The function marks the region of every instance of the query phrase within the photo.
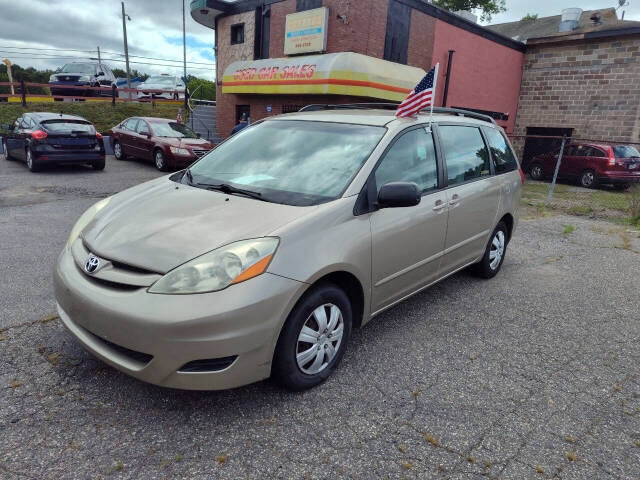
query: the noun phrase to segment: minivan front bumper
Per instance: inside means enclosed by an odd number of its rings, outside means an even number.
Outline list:
[[[218,292],[189,295],[161,295],[148,293],[146,288],[125,289],[102,282],[82,272],[74,261],[67,248],[59,256],[54,273],[54,288],[59,315],[66,327],[87,350],[111,366],[141,380],[165,387],[200,390],[214,390],[232,388],[270,377],[271,361],[280,330],[289,312],[305,288],[306,284],[268,273]],[[185,368],[191,361],[209,361],[196,363],[201,368]],[[202,365],[217,365],[222,367],[201,369]]]

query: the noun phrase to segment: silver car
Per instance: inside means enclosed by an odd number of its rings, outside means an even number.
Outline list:
[[[184,99],[185,93],[185,86],[184,82],[180,77],[165,75],[157,75],[150,77],[142,83],[137,86],[137,95],[139,99],[162,99],[175,100]]]
[[[55,267],[54,284],[60,318],[85,348],[108,364],[139,379],[163,386],[188,389],[226,389],[272,377],[287,388],[301,390],[319,384],[333,372],[345,352],[353,328],[360,328],[379,313],[467,266],[480,276],[489,279],[499,271],[518,220],[522,173],[504,132],[489,118],[463,111],[437,109],[431,124],[426,113],[412,119],[397,119],[392,110],[344,106],[340,108],[315,107],[299,113],[269,118],[241,131],[186,170],[133,187],[94,204],[76,223]]]

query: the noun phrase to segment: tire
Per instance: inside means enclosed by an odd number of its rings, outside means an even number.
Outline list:
[[[162,150],[158,149],[156,149],[153,153],[154,164],[156,168],[160,171],[165,171],[168,169],[166,159]]]
[[[585,188],[595,188],[598,183],[597,174],[592,170],[586,170],[581,173],[579,181],[581,186]]]
[[[104,170],[106,163],[104,158],[100,159],[102,160],[94,161],[92,164],[92,168],[99,171]]]
[[[301,298],[291,312],[280,334],[275,351],[272,369],[272,378],[280,385],[290,390],[299,391],[311,388],[325,381],[338,365],[346,349],[352,328],[352,311],[349,299],[343,290],[331,283],[325,283],[314,287]],[[334,321],[333,338],[328,330]],[[341,338],[335,340],[339,333]]]
[[[533,163],[530,167],[529,171],[530,175],[533,180],[542,180],[544,177],[544,171],[542,165],[538,163]]]
[[[120,142],[116,140],[113,143],[114,157],[118,160],[126,160],[127,157],[124,151]]]
[[[3,149],[5,160],[9,161],[13,160],[13,156],[12,158],[8,153],[7,145],[6,140],[3,139],[2,146],[3,144]]]
[[[34,159],[31,151],[29,147],[26,150],[26,160],[27,166],[31,172],[36,172],[40,171],[40,166],[38,162]]]
[[[508,241],[508,232],[506,224],[500,221],[491,235],[483,256],[481,260],[472,267],[472,273],[479,277],[487,279],[493,278],[500,270],[505,258]],[[498,258],[496,263],[496,256]]]

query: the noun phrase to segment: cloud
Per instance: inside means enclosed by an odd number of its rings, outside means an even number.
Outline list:
[[[82,60],[97,56],[97,45],[102,49],[104,61],[114,67],[123,68],[123,38],[120,0],[30,0],[26,2],[17,2],[13,0],[0,0],[0,58],[9,58],[19,65],[40,68],[56,68],[74,59],[61,57],[72,56]],[[182,0],[126,0],[127,13],[132,19],[127,25],[129,54],[182,61]],[[208,65],[188,65],[189,73],[213,80],[215,73],[213,50],[214,32],[194,21],[190,16],[187,3],[187,62],[200,62]],[[147,73],[182,73],[182,64],[175,61],[175,67],[158,66],[164,64],[174,63],[131,57],[131,67]],[[7,46],[34,47],[40,50],[31,50],[31,54],[21,53]],[[48,48],[82,50],[82,52],[60,52],[44,50]]]

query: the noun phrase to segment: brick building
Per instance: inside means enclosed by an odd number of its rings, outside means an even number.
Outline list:
[[[435,104],[474,109],[491,115],[510,132],[514,130],[525,48],[523,43],[482,27],[471,21],[421,0],[241,0],[233,3],[217,0],[191,0],[191,15],[197,21],[214,29],[217,61],[217,133],[225,138],[242,113],[248,113],[252,121],[293,110],[310,103],[336,103],[402,100],[432,65],[440,63],[437,93]],[[448,93],[444,99],[447,73],[449,77]],[[324,23],[316,21],[319,15],[324,15]],[[449,50],[453,51],[449,69]]]
[[[566,22],[561,15],[488,26],[495,31],[526,42],[525,60],[514,135],[559,135],[624,142],[640,142],[640,22],[623,21],[618,19],[614,8],[600,11],[573,12],[577,18]],[[550,151],[560,141],[515,137],[513,143],[522,159],[527,162],[534,154]]]

